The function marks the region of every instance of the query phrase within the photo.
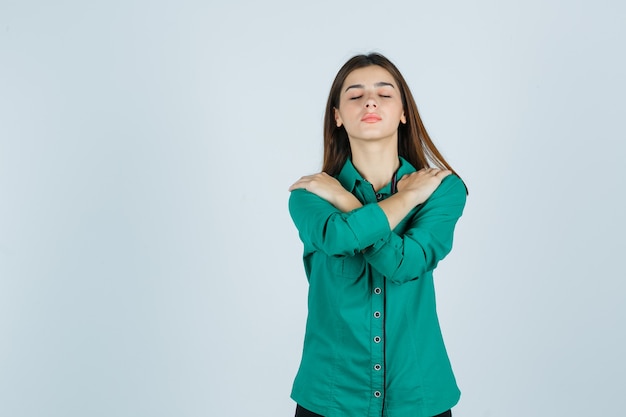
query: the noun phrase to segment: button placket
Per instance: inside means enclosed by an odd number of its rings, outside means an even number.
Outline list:
[[[372,383],[371,387],[373,395],[378,401],[382,401],[384,394],[385,375],[384,374],[384,319],[383,321],[384,297],[383,291],[384,285],[384,277],[378,274],[374,274],[372,283],[371,310],[371,356],[371,366],[370,370],[372,377]]]

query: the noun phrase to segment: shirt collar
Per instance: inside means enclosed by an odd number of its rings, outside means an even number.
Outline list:
[[[338,180],[346,190],[352,192],[356,186],[358,182],[364,182],[366,181],[356,169],[352,163],[350,158],[348,158],[337,177]],[[405,175],[416,171],[416,169],[407,161],[403,158],[399,156],[400,166],[396,172],[396,177],[398,181]]]

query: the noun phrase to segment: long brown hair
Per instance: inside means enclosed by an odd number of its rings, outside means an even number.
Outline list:
[[[324,121],[324,152],[323,171],[333,176],[338,174],[351,153],[347,132],[343,126],[337,127],[334,115],[334,109],[339,107],[341,89],[346,78],[351,72],[357,69],[373,65],[377,65],[388,71],[393,77],[398,85],[406,118],[406,124],[399,124],[398,131],[398,153],[418,170],[430,166],[430,162],[440,169],[448,169],[456,174],[435,146],[427,132],[419,115],[415,101],[406,82],[397,67],[385,57],[377,53],[371,53],[367,55],[357,55],[346,62],[337,74],[331,88],[326,107]]]

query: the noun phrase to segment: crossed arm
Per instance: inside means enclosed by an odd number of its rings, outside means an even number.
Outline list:
[[[441,259],[451,250],[454,227],[463,210],[466,196],[464,183],[455,175],[443,181],[449,174],[431,170],[422,170],[404,177],[398,184],[398,193],[378,203],[363,205],[333,178],[324,173],[302,178],[293,185],[289,204],[290,212],[305,247],[305,252],[320,251],[330,256],[353,256],[360,252],[371,266],[393,282],[402,283],[418,278],[425,272],[433,270]],[[420,203],[420,209],[411,216],[401,234],[392,230]]]
[[[452,173],[448,170],[441,170],[434,168],[426,168],[402,177],[398,184],[398,192],[392,196],[378,203],[387,218],[390,229],[394,229],[414,207],[425,202],[441,183],[444,178]],[[348,212],[363,206],[361,202],[351,193],[343,188],[337,179],[321,171],[321,173],[302,177],[291,186],[288,190],[304,189],[324,199],[343,212]]]

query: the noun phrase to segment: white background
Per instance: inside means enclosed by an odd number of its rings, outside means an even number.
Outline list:
[[[306,311],[306,282],[301,262],[301,245],[287,211],[288,185],[321,167],[322,116],[328,90],[338,68],[353,54],[379,50],[395,62],[408,80],[430,135],[470,188],[469,202],[457,228],[454,250],[436,271],[440,318],[463,397],[453,413],[458,417],[587,416],[618,415],[623,411],[626,296],[624,257],[626,175],[622,167],[624,160],[626,6],[620,1],[309,1],[223,2],[189,1],[0,1],[0,416],[73,416],[291,416],[295,405],[288,397],[300,357]]]

